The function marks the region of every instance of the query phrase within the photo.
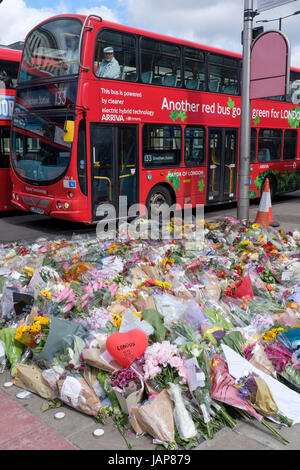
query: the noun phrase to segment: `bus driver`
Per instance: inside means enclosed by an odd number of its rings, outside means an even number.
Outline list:
[[[114,49],[111,47],[107,47],[105,48],[104,49],[104,58],[101,63],[100,63],[96,72],[96,75],[103,78],[107,78],[116,79],[120,78],[120,67],[119,62],[115,59],[114,54]]]

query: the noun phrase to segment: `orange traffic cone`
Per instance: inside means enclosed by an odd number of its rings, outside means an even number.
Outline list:
[[[270,202],[269,211],[269,222],[270,226],[275,227],[279,227],[280,225],[280,223],[276,221],[275,222],[273,216],[272,211],[271,194],[269,191]],[[267,181],[269,182],[268,178]]]
[[[257,223],[266,228],[269,227],[270,223],[270,216],[273,220],[271,204],[270,190],[270,187],[268,177],[265,181],[265,182],[258,210],[254,223]]]

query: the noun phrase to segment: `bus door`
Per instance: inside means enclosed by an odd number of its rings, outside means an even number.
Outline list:
[[[92,162],[91,166],[92,190],[92,212],[94,221],[99,220],[103,215],[103,211],[101,215],[101,205],[108,203],[112,204],[115,208],[117,217],[119,217],[119,201],[123,206],[121,216],[129,206],[138,202],[137,179],[137,158],[138,126],[130,125],[115,125],[91,124],[91,154]]]
[[[207,204],[213,204],[221,202],[231,201],[235,200],[236,194],[237,159],[238,137],[238,129],[214,128],[210,128],[208,136],[208,179]]]

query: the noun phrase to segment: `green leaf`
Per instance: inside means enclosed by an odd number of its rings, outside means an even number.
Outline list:
[[[178,111],[171,111],[170,117],[173,121],[174,122],[178,117]]]
[[[50,410],[48,409],[58,408],[62,406],[64,406],[63,405],[62,401],[58,398],[56,398],[52,401],[49,401],[43,404],[41,408],[41,411],[44,412]]]
[[[204,183],[203,179],[202,179],[198,181],[198,190],[199,192],[203,192],[205,184]]]
[[[230,109],[234,108],[235,106],[235,102],[231,99],[233,98],[229,98],[228,102],[227,104]]]
[[[155,335],[157,342],[160,342],[164,341],[167,331],[164,325],[164,321],[163,317],[157,310],[153,309],[148,309],[142,312],[142,316],[143,320],[147,321],[154,329]]]
[[[178,189],[180,189],[180,178],[176,177],[174,177],[173,180],[173,184],[175,191]]]
[[[257,115],[254,121],[255,126],[256,125],[260,123],[260,119]]]
[[[187,118],[186,113],[187,112],[180,111],[178,115],[178,119],[179,117],[183,123],[186,118]]]

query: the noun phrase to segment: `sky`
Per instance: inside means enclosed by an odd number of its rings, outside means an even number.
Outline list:
[[[57,0],[3,0],[0,4],[0,44],[10,44],[14,42],[24,40],[30,29],[41,21],[51,16],[67,13],[96,14],[107,20],[175,37],[194,41],[200,44],[208,45],[236,52],[242,53],[241,36],[243,25],[244,0]],[[282,32],[286,34],[291,44],[291,65],[300,68],[300,14],[282,20]],[[260,13],[253,21],[253,26],[264,26],[265,30],[278,29],[279,20],[261,24],[256,21],[267,19],[274,19],[290,15],[296,11],[300,11],[300,0],[295,0],[284,5]],[[257,9],[257,0],[253,0],[253,9]]]

